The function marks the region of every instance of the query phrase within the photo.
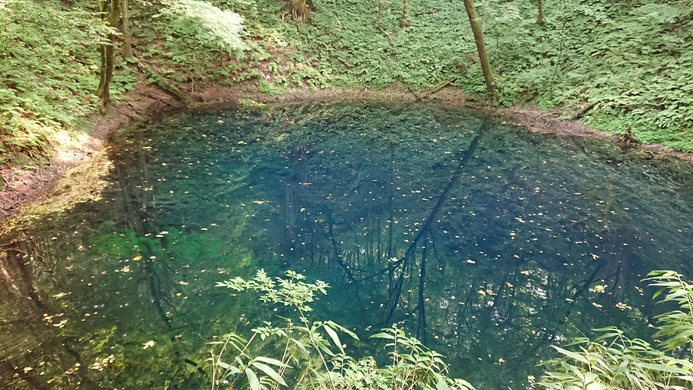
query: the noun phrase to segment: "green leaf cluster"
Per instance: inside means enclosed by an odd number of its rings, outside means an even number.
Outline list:
[[[660,339],[658,348],[644,340],[625,336],[624,332],[614,327],[595,329],[602,334],[593,341],[586,338],[579,338],[569,344],[571,350],[553,346],[561,357],[547,361],[545,365],[549,368],[539,384],[548,389],[586,390],[637,389],[643,390],[662,389],[678,389],[691,388],[693,384],[693,363],[688,359],[679,356],[689,356],[693,333],[693,286],[686,282],[681,275],[673,271],[652,271],[645,280],[652,282],[651,286],[661,288],[655,294],[655,299],[664,293],[661,303],[676,303],[680,309],[667,312],[656,317],[660,325],[654,337]]]
[[[236,57],[242,57],[244,51],[249,48],[244,39],[246,34],[243,24],[243,18],[237,13],[226,10],[222,10],[207,2],[195,0],[166,0],[162,3],[164,10],[157,16],[165,16],[172,33],[178,31],[184,34],[191,34],[200,44],[211,48],[215,47],[234,53]]]
[[[286,317],[280,317],[283,325],[273,325],[270,321],[255,329],[249,340],[235,333],[224,336],[223,340],[210,343],[219,349],[212,349],[211,366],[212,388],[248,388],[252,390],[287,387],[295,389],[379,389],[383,390],[426,389],[442,390],[446,389],[473,390],[472,386],[464,380],[450,378],[442,355],[428,349],[413,337],[406,336],[404,331],[395,327],[386,329],[371,338],[386,341],[384,353],[388,356],[387,362],[383,367],[379,367],[376,359],[370,356],[358,359],[349,354],[340,334],[348,336],[350,341],[359,342],[358,335],[332,321],[319,321],[308,318],[307,313],[313,310],[307,303],[313,302],[315,293],[326,294],[327,285],[323,282],[309,283],[304,282],[305,276],[287,270],[287,278],[271,278],[261,269],[253,279],[247,280],[236,278],[216,285],[240,291],[249,290],[262,292],[261,301],[290,307],[299,312],[298,322]]]

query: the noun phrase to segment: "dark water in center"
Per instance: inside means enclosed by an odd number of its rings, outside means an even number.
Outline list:
[[[625,152],[608,142],[533,134],[462,111],[429,106],[383,107],[326,105],[272,107],[262,111],[242,110],[175,116],[150,127],[118,134],[113,147],[113,169],[101,199],[47,217],[4,238],[0,254],[0,388],[209,389],[206,360],[213,338],[233,330],[243,332],[274,316],[253,297],[234,297],[214,284],[238,275],[250,277],[260,268],[277,277],[289,268],[332,285],[328,295],[315,304],[317,318],[333,320],[355,330],[363,340],[378,329],[397,323],[446,356],[454,375],[464,377],[480,389],[528,388],[528,377],[541,375],[535,364],[552,355],[550,345],[613,324],[646,338],[651,316],[657,312],[648,287],[639,281],[651,270],[669,268],[691,275],[693,180],[690,165],[633,151]],[[362,353],[373,353],[376,347],[364,342]]]

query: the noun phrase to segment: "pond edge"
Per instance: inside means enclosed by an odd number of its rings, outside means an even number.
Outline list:
[[[99,179],[108,173],[110,163],[105,157],[109,138],[118,131],[145,126],[164,116],[183,111],[207,111],[239,107],[245,104],[308,103],[322,103],[335,102],[355,104],[386,104],[390,105],[431,104],[442,107],[471,109],[495,118],[501,122],[521,127],[529,131],[557,135],[563,137],[585,137],[602,139],[616,143],[622,142],[620,137],[590,128],[576,120],[562,119],[562,110],[542,111],[535,107],[519,107],[499,108],[467,100],[463,92],[452,87],[446,87],[422,99],[398,85],[385,89],[355,88],[343,88],[289,91],[278,95],[261,94],[254,86],[242,85],[231,87],[211,86],[197,92],[189,92],[187,100],[182,101],[153,85],[139,84],[134,91],[129,93],[118,103],[109,107],[104,115],[96,115],[91,119],[95,130],[77,145],[57,151],[49,166],[33,170],[13,168],[0,171],[5,184],[0,191],[0,234],[5,233],[18,225],[28,223],[43,215],[68,209],[77,203],[98,199],[98,194],[105,184]],[[693,163],[693,154],[674,151],[659,144],[637,145],[637,149],[653,158],[673,157]]]

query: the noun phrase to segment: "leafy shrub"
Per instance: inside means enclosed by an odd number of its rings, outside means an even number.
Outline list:
[[[298,315],[297,322],[288,317],[279,317],[283,324],[278,327],[269,322],[252,330],[252,338],[246,339],[237,334],[225,335],[223,340],[212,343],[221,349],[212,352],[211,364],[214,389],[223,386],[257,389],[280,386],[298,389],[326,388],[337,389],[474,389],[468,382],[447,377],[448,368],[438,353],[428,350],[417,339],[406,336],[403,330],[396,327],[385,329],[371,338],[387,341],[388,365],[378,369],[378,359],[371,357],[356,359],[346,352],[346,346],[340,338],[340,333],[352,340],[359,340],[353,332],[331,321],[316,321],[310,318],[311,304],[318,294],[325,295],[329,286],[323,282],[305,283],[305,276],[287,270],[287,279],[271,278],[263,271],[259,271],[254,279],[237,278],[217,284],[238,291],[261,291],[260,301],[286,307]],[[655,299],[663,294],[661,303],[677,305],[677,309],[656,316],[660,325],[654,338],[662,338],[657,348],[643,339],[626,337],[620,329],[611,327],[595,330],[603,334],[593,341],[586,338],[575,339],[565,348],[554,346],[560,357],[545,362],[546,372],[537,384],[545,388],[558,390],[657,389],[685,389],[693,387],[693,364],[688,358],[693,341],[693,287],[674,271],[653,271],[647,276],[652,286],[661,288],[655,294]]]
[[[554,347],[562,357],[545,362],[549,369],[539,384],[549,389],[583,390],[634,389],[648,390],[657,389],[690,389],[693,385],[693,362],[676,356],[690,355],[689,349],[693,342],[693,285],[685,282],[680,274],[672,271],[652,271],[646,280],[651,281],[651,285],[661,289],[655,293],[655,298],[664,293],[661,303],[676,304],[679,309],[664,313],[656,317],[660,325],[654,338],[661,338],[658,349],[642,339],[625,337],[623,332],[616,328],[597,329],[602,335],[592,342],[586,338],[579,338],[570,344],[572,350]]]
[[[287,307],[298,314],[298,318],[280,317],[282,325],[277,327],[270,322],[254,329],[251,337],[246,339],[236,333],[224,336],[223,341],[213,342],[219,349],[212,352],[212,388],[229,387],[257,390],[280,385],[297,389],[380,389],[384,390],[415,389],[447,389],[474,390],[470,384],[460,379],[454,379],[447,376],[448,368],[441,355],[426,348],[416,339],[405,335],[404,331],[395,327],[386,329],[371,338],[385,340],[389,364],[379,369],[376,359],[369,357],[357,359],[347,353],[339,333],[347,336],[352,340],[359,340],[355,333],[331,321],[317,321],[308,317],[316,294],[326,294],[328,286],[325,282],[305,283],[305,277],[292,271],[286,271],[287,278],[271,278],[263,271],[258,271],[255,279],[245,280],[239,277],[217,284],[238,291],[261,291],[261,301]],[[261,355],[267,353],[280,359]]]
[[[238,13],[222,10],[207,2],[194,0],[171,0],[163,3],[167,6],[161,14],[171,16],[168,20],[171,29],[192,33],[199,43],[208,47],[216,47],[223,50],[227,50],[234,53],[236,57],[242,57],[244,51],[249,48],[244,39],[246,33],[243,23],[243,19]]]

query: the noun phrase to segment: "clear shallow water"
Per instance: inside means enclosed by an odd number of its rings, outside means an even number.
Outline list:
[[[316,315],[351,327],[364,339],[377,329],[398,322],[447,357],[455,375],[463,376],[480,389],[527,388],[527,377],[541,375],[535,365],[551,353],[550,345],[598,327],[614,324],[647,337],[649,318],[658,310],[641,278],[652,269],[671,268],[692,276],[690,246],[692,230],[693,178],[690,165],[668,160],[641,159],[621,151],[616,145],[593,140],[556,138],[491,122],[470,113],[427,106],[381,107],[327,105],[276,107],[261,111],[238,111],[174,116],[150,127],[117,135],[113,148],[114,169],[101,199],[55,215],[3,239],[0,275],[0,388],[208,388],[204,365],[212,338],[232,330],[246,331],[274,314],[251,297],[233,297],[213,284],[237,275],[252,276],[259,267],[278,277],[288,268],[331,283],[329,295],[316,304]],[[377,347],[365,345],[365,354]]]

